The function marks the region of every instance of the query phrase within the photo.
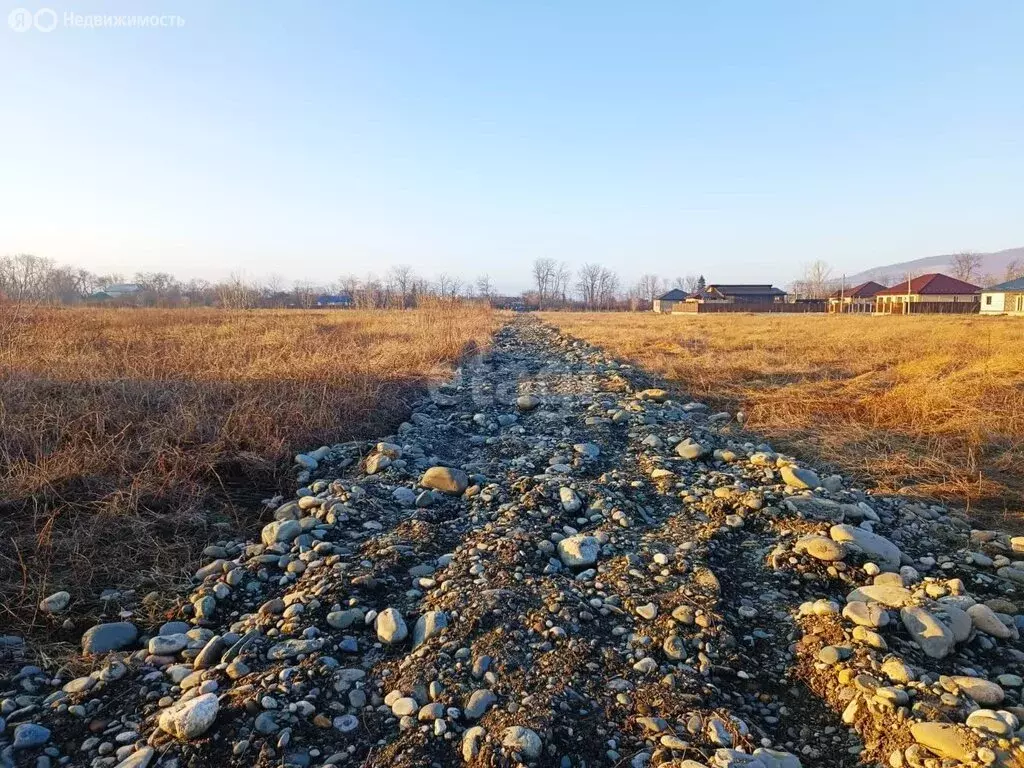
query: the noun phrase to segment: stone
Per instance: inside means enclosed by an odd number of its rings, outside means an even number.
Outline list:
[[[43,599],[39,604],[39,609],[44,613],[50,614],[63,613],[68,607],[72,598],[68,591],[58,591]]]
[[[23,723],[16,726],[13,733],[13,749],[16,751],[26,749],[32,749],[42,746],[48,742],[51,736],[51,732],[47,727],[32,723]]]
[[[485,729],[480,726],[474,726],[469,728],[464,732],[461,744],[461,750],[464,761],[471,764],[478,756],[480,752],[480,744],[486,735]]]
[[[953,649],[955,642],[952,631],[943,623],[922,607],[913,606],[901,609],[900,615],[905,628],[924,653],[932,658],[939,659],[945,658]]]
[[[845,524],[831,526],[830,537],[835,541],[845,543],[848,547],[858,549],[877,563],[882,570],[898,572],[902,559],[902,554],[898,547],[886,538],[861,528]]]
[[[918,602],[911,592],[904,587],[888,585],[868,585],[858,588],[849,593],[847,597],[847,602],[878,603],[893,608],[900,608],[914,605]]]
[[[559,491],[560,501],[563,509],[567,512],[574,513],[580,510],[582,506],[582,501],[574,490],[568,487],[562,486]]]
[[[649,400],[658,403],[663,403],[667,401],[669,397],[669,393],[665,390],[660,388],[648,388],[638,393],[637,398],[643,400]]]
[[[675,449],[676,454],[682,458],[690,460],[695,460],[700,458],[708,453],[706,447],[699,443],[691,440],[687,440],[678,444]]]
[[[518,397],[516,401],[516,404],[519,410],[526,412],[534,410],[541,404],[540,398],[531,394],[526,394]]]
[[[149,653],[160,656],[172,656],[187,648],[190,639],[184,634],[173,634],[171,635],[159,635],[150,639],[148,646]]]
[[[1012,630],[1002,622],[991,608],[984,604],[978,603],[967,609],[966,613],[970,616],[973,626],[982,632],[998,639],[1006,640],[1011,638],[1013,634]]]
[[[974,745],[976,740],[968,729],[958,725],[936,722],[922,722],[911,725],[911,734],[915,741],[941,757],[964,762],[972,762],[974,755]]]
[[[890,620],[889,613],[877,603],[868,603],[857,601],[851,601],[844,607],[842,615],[857,625],[872,628],[879,628],[887,626]]]
[[[147,768],[155,755],[155,748],[146,746],[139,749],[117,764],[114,768]]]
[[[387,608],[376,616],[375,623],[375,630],[379,641],[387,645],[397,644],[405,640],[408,635],[407,626],[400,612],[394,608]]]
[[[558,542],[557,549],[559,557],[565,566],[572,568],[588,567],[596,563],[600,550],[600,543],[595,537],[587,535],[576,535],[565,538]]]
[[[798,489],[813,489],[822,485],[818,475],[812,470],[791,465],[785,465],[780,468],[780,475],[787,486]]]
[[[269,523],[261,530],[261,539],[265,546],[271,546],[277,543],[290,543],[302,533],[302,525],[298,520],[288,519],[283,520],[276,520]]]
[[[416,712],[420,708],[415,699],[410,697],[400,697],[391,703],[391,709],[393,714],[398,717],[409,716]]]
[[[427,470],[420,479],[420,485],[425,488],[435,490],[452,495],[461,495],[469,485],[468,475],[463,470],[440,466],[434,466]]]
[[[662,647],[664,652],[669,659],[676,661],[685,659],[688,655],[685,642],[679,635],[672,634],[665,638]]]
[[[465,706],[463,712],[468,719],[475,720],[483,716],[490,707],[497,701],[497,697],[491,690],[485,689],[478,689],[473,692]]]
[[[513,726],[505,729],[502,736],[502,746],[511,751],[518,753],[527,760],[535,760],[540,757],[543,745],[540,738],[533,730],[520,726]]]
[[[830,562],[843,560],[847,553],[845,545],[828,537],[815,535],[801,537],[794,545],[794,551],[801,554],[807,554],[816,559],[823,561]]]
[[[981,678],[959,675],[950,677],[953,683],[966,695],[982,706],[997,706],[1003,702],[1005,695],[1004,691],[998,684]]]
[[[161,713],[159,719],[159,728],[177,738],[183,740],[192,740],[202,735],[213,725],[219,710],[219,703],[216,694],[208,693],[174,705]]]
[[[448,616],[446,612],[434,610],[426,612],[418,618],[414,626],[412,640],[414,649],[424,642],[434,636],[441,633],[448,625]]]
[[[139,634],[136,626],[130,622],[114,622],[93,626],[82,635],[82,654],[100,654],[123,649],[135,643]]]

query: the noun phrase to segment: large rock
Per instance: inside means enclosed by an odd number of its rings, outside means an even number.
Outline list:
[[[375,629],[379,641],[388,645],[400,643],[405,640],[408,635],[407,626],[400,612],[394,608],[388,608],[378,614],[375,620]]]
[[[443,611],[435,611],[429,611],[420,616],[416,622],[413,629],[413,648],[417,647],[427,640],[443,631],[448,625],[448,615]]]
[[[911,733],[916,742],[927,748],[939,756],[962,762],[969,763],[973,762],[976,739],[969,729],[954,724],[935,722],[923,722],[914,724],[911,728]]]
[[[42,746],[48,742],[52,732],[47,728],[37,724],[31,723],[24,723],[17,725],[14,729],[13,750],[33,749]]]
[[[208,693],[192,699],[173,705],[162,713],[159,718],[159,728],[164,731],[179,739],[188,740],[194,739],[204,734],[213,724],[218,714],[219,704],[216,694]]]
[[[919,607],[904,607],[900,613],[903,623],[908,632],[925,654],[932,658],[941,659],[945,657],[952,651],[955,644],[955,639],[951,630],[940,620],[923,608]]]
[[[302,533],[302,528],[301,524],[298,520],[290,519],[276,520],[268,524],[262,529],[261,538],[264,545],[269,546],[278,543],[290,543]]]
[[[596,563],[600,550],[600,542],[592,536],[578,534],[578,535],[568,537],[558,542],[557,548],[559,556],[563,564],[571,568],[588,567]]]
[[[902,586],[879,584],[873,584],[856,588],[847,595],[847,602],[879,603],[892,608],[901,608],[914,605],[918,602],[911,591]]]
[[[491,690],[485,689],[478,689],[473,692],[463,710],[465,717],[469,719],[476,720],[483,716],[490,707],[497,701],[497,697]]]
[[[817,535],[808,535],[802,537],[794,543],[794,549],[797,553],[806,554],[818,560],[830,562],[843,560],[847,553],[845,545],[828,537]]]
[[[997,706],[1003,702],[1005,695],[1004,691],[998,684],[982,678],[959,675],[949,677],[959,690],[979,704],[986,707]],[[940,678],[940,683],[944,681]]]
[[[138,628],[130,622],[112,622],[93,626],[82,635],[82,650],[84,654],[99,654],[122,649],[134,643],[138,637]]]
[[[535,760],[540,757],[543,745],[539,736],[533,730],[520,726],[513,726],[505,729],[502,738],[502,745],[505,749],[519,753],[527,760]]]
[[[978,603],[967,609],[967,613],[970,617],[974,626],[980,631],[998,639],[1008,640],[1013,634],[1011,629],[999,619],[993,610],[982,603]]]
[[[541,400],[537,396],[530,394],[526,394],[518,397],[516,402],[518,407],[521,411],[528,412],[534,410],[541,404]]]
[[[462,494],[468,486],[468,476],[464,471],[454,468],[435,466],[427,470],[420,479],[420,486],[453,495]]]
[[[819,476],[812,470],[791,465],[784,465],[779,470],[782,478],[786,485],[798,489],[813,489],[819,487],[821,483]]]
[[[877,563],[882,570],[898,572],[901,564],[902,554],[899,548],[895,544],[884,537],[861,528],[842,524],[833,526],[830,530],[830,538],[862,552]]]

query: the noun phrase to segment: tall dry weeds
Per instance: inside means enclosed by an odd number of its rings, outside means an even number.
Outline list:
[[[406,413],[410,396],[430,380],[446,376],[460,357],[473,348],[485,345],[497,320],[480,305],[434,301],[415,311],[278,311],[42,309],[30,312],[0,307],[0,557],[0,625],[54,639],[65,636],[35,611],[39,598],[61,588],[71,591],[80,620],[95,612],[101,588],[147,589],[174,581],[194,565],[202,547],[232,530],[252,528],[259,501],[285,487],[291,454],[299,450],[389,431]]]
[[[870,316],[758,315],[667,316],[648,314],[550,314],[545,319],[565,330],[666,375],[692,395],[747,414],[750,429],[766,434],[782,447],[856,475],[885,491],[940,499],[962,506],[990,521],[1017,528],[1024,526],[1024,319],[952,316],[874,317]]]

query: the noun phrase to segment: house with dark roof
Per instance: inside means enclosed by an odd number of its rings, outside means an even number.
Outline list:
[[[692,301],[709,302],[762,304],[785,301],[787,294],[783,291],[769,284],[709,284],[704,290],[691,294],[689,298]]]
[[[885,314],[936,313],[967,313],[978,312],[980,303],[981,287],[940,273],[929,273],[900,283],[877,292],[875,296],[875,312]]]
[[[874,299],[878,292],[885,289],[883,285],[874,281],[868,281],[849,288],[842,287],[830,296],[828,302],[828,313],[870,313],[874,311],[875,303]]]
[[[349,308],[353,304],[351,295],[347,293],[339,294],[322,294],[317,297],[315,301],[315,306],[321,308]]]
[[[1024,277],[1008,281],[986,288],[982,291],[980,309],[981,314],[992,315],[1006,314],[1024,316]]]
[[[678,305],[687,301],[689,293],[679,288],[675,288],[653,300],[653,311],[657,313],[670,313],[674,311]]]

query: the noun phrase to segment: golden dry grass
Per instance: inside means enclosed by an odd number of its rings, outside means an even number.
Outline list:
[[[935,498],[960,505],[988,520],[1020,529],[1024,521],[1024,319],[951,316],[900,317],[730,314],[699,316],[637,314],[549,313],[543,319],[566,331],[667,376],[697,398],[747,414],[749,428],[770,437],[778,446],[853,474],[885,491]]]
[[[0,308],[0,552],[0,626],[57,639],[52,627],[35,611],[39,598],[61,588],[73,593],[78,614],[91,614],[101,588],[148,589],[188,573],[204,544],[255,524],[259,501],[287,486],[291,454],[317,446],[387,432],[406,414],[408,398],[430,380],[446,376],[466,351],[486,345],[497,316],[479,305],[440,302],[416,311],[276,311],[47,309],[26,313]]]

